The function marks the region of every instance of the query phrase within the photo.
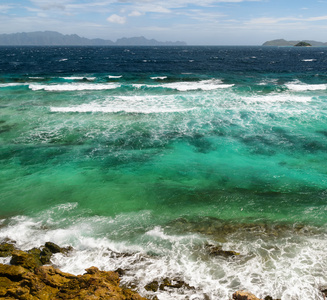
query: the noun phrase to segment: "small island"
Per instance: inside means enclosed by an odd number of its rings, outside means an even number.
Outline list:
[[[311,47],[312,45],[306,42],[302,41],[293,46],[298,47]]]
[[[268,41],[264,43],[263,42],[263,46],[269,46],[286,47],[299,46],[310,47],[308,46],[317,47],[326,47],[327,45],[327,43],[326,42],[322,42],[311,40],[290,40],[290,41],[283,39],[278,39],[274,40]]]

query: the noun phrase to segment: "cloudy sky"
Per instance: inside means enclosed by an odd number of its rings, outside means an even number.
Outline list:
[[[327,0],[164,0],[23,0],[0,0],[0,33],[9,33],[51,30],[66,34],[77,34],[84,37],[109,39],[115,41],[119,38],[124,37],[144,36],[148,38],[154,38],[160,41],[184,41],[191,45],[259,45],[268,40],[280,38],[301,40],[309,39],[327,42]]]

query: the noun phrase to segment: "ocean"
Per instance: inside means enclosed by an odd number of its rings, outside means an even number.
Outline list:
[[[0,241],[12,240],[23,250],[39,247],[48,241],[75,248],[70,255],[55,254],[51,262],[63,271],[82,275],[87,267],[95,266],[103,270],[124,269],[122,284],[136,289],[141,295],[161,300],[198,299],[213,299],[228,300],[235,291],[245,289],[262,298],[269,295],[275,299],[324,299],[321,289],[327,285],[327,48],[275,47],[54,47],[0,47]],[[162,282],[166,278],[185,282],[182,286],[155,291],[146,291],[145,286],[154,281]],[[233,256],[216,255],[212,248],[240,253]],[[1,262],[8,263],[8,258],[1,258]]]

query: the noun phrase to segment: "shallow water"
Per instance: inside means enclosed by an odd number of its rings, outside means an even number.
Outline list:
[[[318,288],[327,285],[326,224],[327,206],[326,202],[327,94],[326,54],[324,48],[201,47],[1,47],[0,78],[0,155],[1,221],[0,238],[15,240],[20,248],[27,249],[52,241],[62,246],[72,245],[76,251],[69,257],[55,256],[53,262],[63,270],[77,274],[93,264],[105,270],[127,269],[122,281],[146,296],[156,295],[161,299],[229,299],[235,290],[246,289],[260,297],[270,296],[282,299],[324,299]],[[183,280],[195,289],[182,288],[150,293],[144,289],[146,283],[167,278]],[[235,258],[214,257],[207,252],[208,244],[239,252]]]

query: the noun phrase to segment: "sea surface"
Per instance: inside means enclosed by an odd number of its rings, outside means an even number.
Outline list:
[[[52,262],[66,272],[82,274],[85,268],[96,266],[103,270],[125,269],[122,283],[149,298],[157,296],[159,300],[200,299],[228,300],[235,291],[245,289],[262,298],[268,296],[284,300],[310,300],[325,299],[319,290],[327,284],[327,48],[227,47],[181,47],[0,47],[0,241],[13,240],[20,249],[30,249],[51,241],[61,246],[73,245],[74,251],[68,256],[54,255]],[[161,282],[166,278],[185,281],[181,288],[167,288],[154,293],[143,288],[154,280]],[[213,246],[240,253],[233,257],[214,255]]]

